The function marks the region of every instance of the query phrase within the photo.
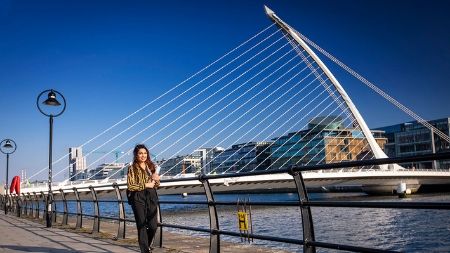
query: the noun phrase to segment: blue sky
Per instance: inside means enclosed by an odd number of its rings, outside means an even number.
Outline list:
[[[450,113],[448,98],[450,91],[450,20],[447,12],[450,8],[448,1],[159,1],[16,1],[0,0],[0,113],[2,120],[0,126],[0,139],[13,138],[19,146],[10,161],[10,178],[25,168],[29,176],[48,164],[48,119],[39,113],[36,107],[36,97],[43,90],[53,88],[64,94],[68,103],[66,113],[55,119],[54,160],[67,153],[68,147],[78,146],[166,91],[270,24],[263,11],[263,5],[267,4],[285,21],[414,111],[425,119],[448,117]],[[371,128],[413,120],[362,85],[337,70],[336,75],[352,98]],[[4,168],[5,158],[0,156],[0,168]],[[34,179],[44,179],[45,173]],[[0,180],[4,181],[3,171]]]

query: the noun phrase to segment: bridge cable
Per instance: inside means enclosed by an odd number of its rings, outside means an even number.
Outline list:
[[[241,74],[226,85],[221,87],[220,89],[216,91],[201,102],[197,104],[186,112],[185,112],[170,123],[166,125],[161,129],[160,129],[151,136],[144,140],[144,142],[151,138],[163,130],[194,109],[226,87],[255,67],[257,66],[284,47],[289,44],[287,43],[275,51],[255,65]],[[219,81],[224,79],[225,77],[234,72],[245,64],[274,45],[274,44],[278,42],[283,38],[280,38],[262,50],[257,53],[225,75],[221,77],[212,84],[208,86],[208,88],[215,84]],[[144,131],[167,116],[166,114],[165,116],[152,123],[151,125],[145,128],[131,138],[126,141],[128,142],[132,138],[136,137],[136,136]],[[206,90],[205,89],[195,95],[185,102],[177,107],[176,109],[180,107],[188,102]],[[126,142],[118,146],[116,149],[126,143]],[[211,106],[206,110],[208,110],[213,106]],[[175,109],[171,111],[172,113]],[[94,176],[93,174],[90,178]]]
[[[116,123],[99,134],[90,139],[78,147],[82,147],[88,144],[104,134],[123,122],[150,105],[154,103],[183,84],[190,80],[199,74],[206,70],[232,53],[254,39],[275,25],[273,23],[239,45],[214,61],[192,75],[180,83],[176,85],[164,93],[142,107],[121,120]],[[34,177],[44,171],[48,169],[48,165],[28,178],[29,179]],[[57,163],[62,160],[68,156],[68,153],[53,162],[52,165]]]
[[[155,111],[154,111],[136,123],[131,126],[133,126],[150,116],[161,109],[168,104],[172,102],[179,97],[199,84],[203,82],[207,79],[235,61],[255,48],[270,38],[279,31],[275,31],[267,37],[244,52],[239,55],[229,62],[195,84],[185,91],[174,98],[173,98],[168,102],[164,105],[160,107]],[[199,93],[194,96],[190,98],[182,104],[177,106],[176,108],[167,113],[161,118],[160,118],[155,122],[153,122],[151,126],[157,123],[193,99],[201,93]],[[96,160],[94,163],[107,156],[107,153],[105,155]],[[258,55],[263,51],[265,51],[265,49],[256,54],[251,59],[255,58]],[[274,42],[266,48],[271,46],[281,40],[279,39]],[[202,92],[207,89],[211,87],[215,82],[203,90]],[[87,170],[93,163],[92,163],[85,169]],[[233,71],[243,65],[242,63],[241,65],[233,70]],[[129,129],[129,128],[120,133],[119,135]],[[100,145],[103,146],[110,141]],[[81,173],[84,171],[80,171],[76,175]],[[143,130],[149,129],[148,127]],[[118,148],[117,146],[113,151]],[[74,174],[71,178],[75,177]],[[131,138],[133,138],[138,135],[136,135]],[[250,60],[250,59],[246,61],[248,62]],[[128,150],[125,154],[129,152]],[[144,131],[141,131],[139,134]],[[118,135],[114,136],[117,137]],[[123,157],[124,155],[120,156]],[[235,48],[236,49],[239,47]]]
[[[267,138],[271,136],[289,122],[313,102],[321,95],[322,95],[324,91],[320,92],[315,98],[310,101],[299,110],[287,120],[278,126],[278,128],[273,131],[269,134]],[[235,151],[234,154],[228,157],[214,169],[211,173],[215,171],[219,168],[235,154],[240,151],[243,147],[241,147],[241,148]],[[320,105],[327,99],[327,97],[319,103],[305,115],[299,120],[296,122],[300,122],[302,120],[311,113]],[[236,162],[226,170],[221,173],[225,173],[227,172],[232,168],[242,159],[248,155],[251,151],[250,149],[249,151]],[[294,105],[292,108],[301,102],[314,91],[321,86],[316,86],[316,87]],[[286,133],[292,130],[297,124],[295,124],[285,131],[285,133]],[[271,125],[277,121],[274,121],[262,131],[259,132],[262,134]],[[281,115],[277,118],[277,120],[281,118],[287,111]],[[256,157],[250,161],[246,165],[250,164]],[[310,83],[310,84],[317,80],[317,77]],[[242,171],[246,166],[245,166],[239,170]],[[263,153],[267,148],[262,151]],[[212,162],[213,160],[209,161]]]
[[[202,144],[199,148],[200,148],[208,142],[213,139],[221,133],[240,119],[246,115],[251,111],[257,106],[263,102],[271,96],[277,91],[306,69],[306,67],[301,70],[301,71],[290,78],[270,94],[256,104],[251,108],[237,118],[226,127],[222,129],[212,137],[206,142]],[[243,124],[226,137],[222,139],[220,143],[216,144],[218,146],[229,138],[235,133],[248,124],[263,112],[267,110],[268,108],[291,90],[301,82],[298,83],[285,92],[279,97],[272,101],[270,104],[260,111],[250,119]],[[261,124],[269,117],[275,112],[292,99],[292,97],[287,100],[278,108],[262,120],[257,123],[249,130],[239,138],[237,141]],[[297,64],[275,80],[273,81],[262,90],[258,94],[265,90],[293,69],[299,65]],[[169,170],[164,172],[164,174],[174,169],[181,161],[180,162],[171,167]],[[212,128],[208,129],[209,130],[219,124],[224,118],[219,122],[215,124]],[[205,155],[208,155],[212,150],[211,148]],[[210,164],[208,163],[202,167],[202,169]],[[246,101],[245,103],[240,106],[241,107],[250,101]],[[230,115],[227,115],[227,119]]]
[[[267,106],[262,110],[261,110],[249,120],[248,120],[241,126],[226,137],[221,139],[221,141],[215,145],[219,146],[229,138],[243,127],[249,123],[263,112],[264,112],[272,105],[308,77],[309,75],[298,82],[288,90],[281,95],[281,96],[274,100]],[[272,115],[280,109],[285,105],[297,95],[301,93],[305,88],[309,86],[309,84],[302,89],[293,96],[288,99],[280,106],[274,110],[262,120],[257,123],[253,125],[253,127],[240,137],[237,141],[239,141],[242,137],[247,135],[251,131],[261,124]],[[213,139],[226,129],[248,113],[248,110],[245,114],[241,115],[226,127],[222,129],[206,142],[199,147],[200,148],[208,142]],[[291,107],[276,119],[269,124],[266,129],[276,122],[280,118],[289,111],[294,108],[295,105]],[[278,87],[277,90],[282,87],[286,84],[293,79],[292,76],[291,78]],[[272,92],[269,96],[265,98],[252,107],[252,109],[254,108],[274,93]],[[206,164],[202,166],[203,171],[211,162],[215,161],[213,159]],[[281,76],[266,87],[270,86],[281,78]],[[206,154],[207,155],[213,150],[209,150]],[[300,72],[304,72],[305,68],[300,71]],[[169,171],[175,168],[174,165]],[[265,131],[264,130],[259,132],[260,134]],[[297,104],[302,101],[298,101]],[[294,77],[298,75],[297,73]]]
[[[291,27],[291,29],[299,35],[306,42],[328,58],[339,66],[345,70],[354,77],[360,81],[397,107],[423,125],[427,128],[432,131],[443,139],[450,143],[450,137],[445,134],[422,118],[411,110],[389,95],[385,92],[369,81],[352,69],[323,49],[315,43],[302,34],[297,31]]]
[[[180,138],[169,146],[165,150],[161,151],[163,153],[190,134],[225,109],[247,93],[256,87],[261,83],[269,77],[267,75],[263,80],[254,85],[236,98],[231,102],[227,103],[227,105],[214,113],[212,116],[210,116],[200,124]],[[289,49],[289,51],[268,66],[266,67],[254,76],[246,81],[238,87],[233,90],[226,95],[228,96],[223,97],[205,110],[201,113],[197,115],[182,126],[178,128],[175,132],[172,132],[172,134],[180,130],[188,124],[197,118],[227,97],[236,91],[240,87],[248,82],[271,66],[276,62],[285,57],[289,53],[293,51]],[[210,130],[219,124],[225,119],[235,112],[239,109],[243,107],[250,99],[246,103],[242,104],[236,109],[218,122],[200,135],[195,139],[189,143],[182,146],[188,146],[201,137]],[[270,76],[283,67],[287,64],[291,62],[295,57],[285,63],[280,67],[269,75]],[[152,146],[150,149],[154,149],[158,145],[160,144],[166,139],[171,136],[168,136]],[[252,99],[261,93],[261,91],[256,94],[252,96],[251,100]],[[176,155],[172,155],[168,160],[174,157]],[[161,164],[158,165],[162,166],[165,162],[165,161]],[[147,138],[148,139],[154,136],[153,134],[151,137]],[[180,149],[177,153],[181,151]],[[266,87],[264,90],[268,88]]]

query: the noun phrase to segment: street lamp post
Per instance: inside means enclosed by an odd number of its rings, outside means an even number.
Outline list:
[[[53,89],[49,89],[42,92],[38,95],[37,100],[37,106],[40,112],[45,116],[49,117],[49,126],[50,124],[49,131],[50,129],[49,136],[49,161],[48,184],[48,193],[47,197],[46,218],[46,226],[51,228],[52,224],[52,206],[53,202],[52,193],[52,153],[53,131],[53,118],[58,116],[62,114],[65,110],[66,106],[66,101],[63,95],[59,92]],[[62,105],[57,99],[58,95],[63,101],[63,106],[61,111],[53,113],[53,112],[49,113],[45,112],[41,107],[40,98],[47,92],[47,99],[41,103],[45,105],[58,107]]]
[[[5,192],[6,194],[4,195],[8,195],[9,193],[8,180],[9,182],[9,155],[15,152],[15,151],[17,147],[15,142],[11,139],[5,139],[0,142],[0,150],[2,153],[7,155],[6,170],[6,182],[5,186],[6,186]],[[6,215],[8,211],[7,208],[7,201],[5,201],[4,206],[4,210]]]

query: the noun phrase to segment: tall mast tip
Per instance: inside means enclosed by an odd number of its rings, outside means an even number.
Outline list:
[[[264,8],[267,16],[268,15],[270,17],[274,14],[275,14],[272,10],[265,5],[264,4]]]

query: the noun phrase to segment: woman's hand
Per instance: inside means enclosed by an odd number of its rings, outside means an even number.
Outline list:
[[[152,179],[152,180],[156,181],[160,181],[160,177],[157,173],[153,173],[151,177]]]
[[[154,180],[151,180],[145,184],[145,187],[148,188],[154,188],[156,183]]]

